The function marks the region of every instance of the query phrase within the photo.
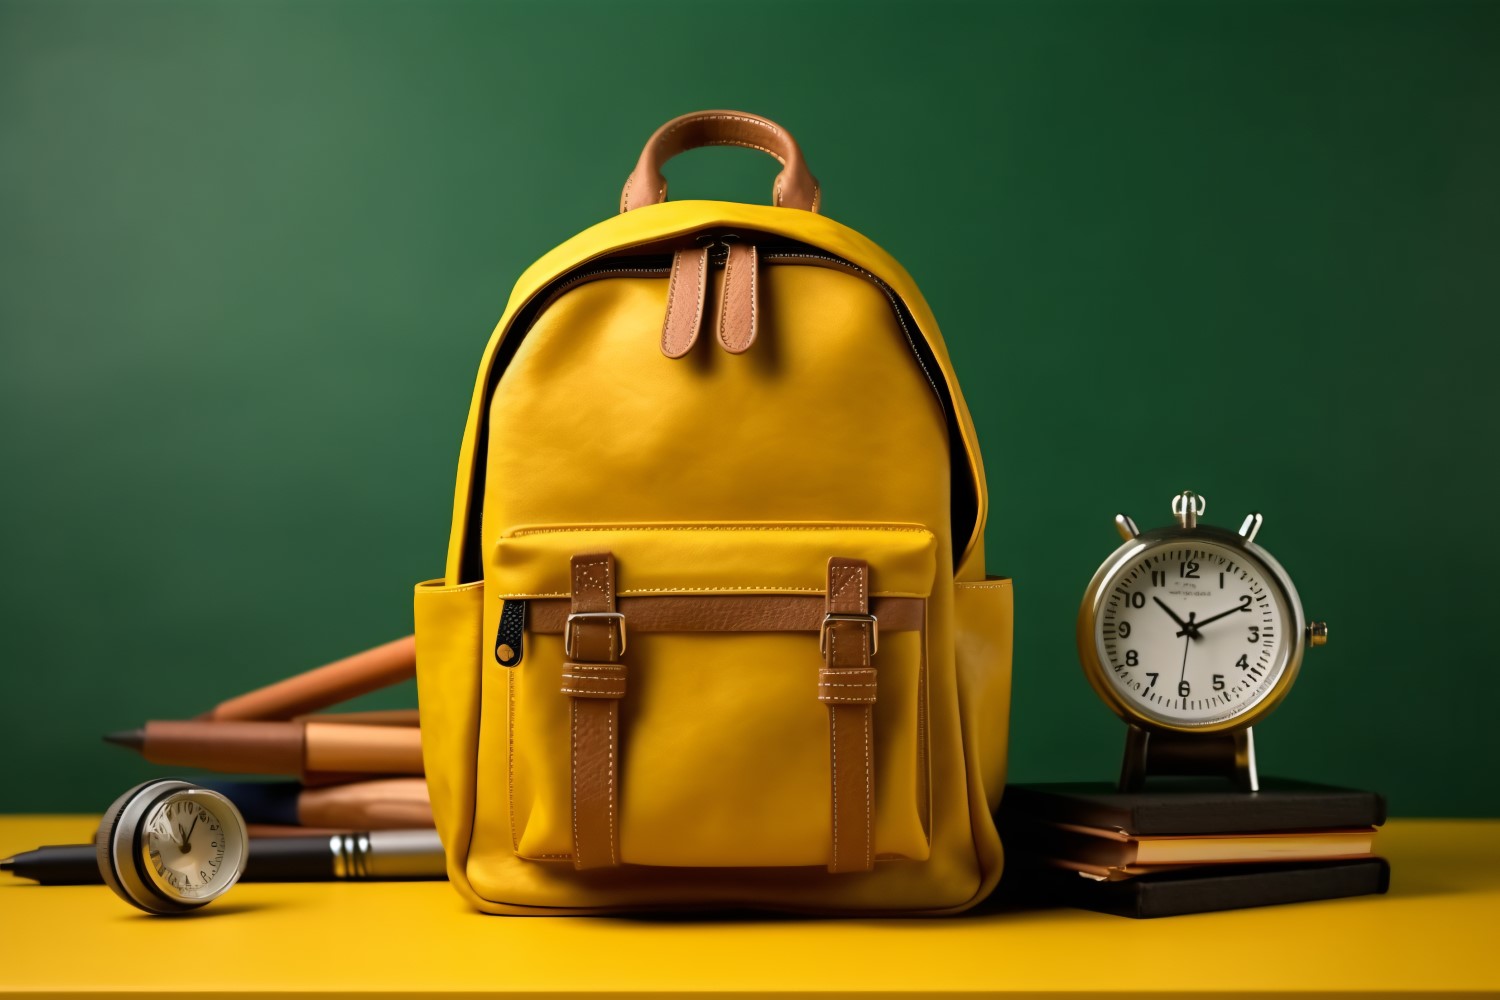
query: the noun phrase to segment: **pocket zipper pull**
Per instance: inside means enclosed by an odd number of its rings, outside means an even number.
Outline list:
[[[674,254],[668,286],[668,299],[660,343],[661,351],[667,358],[677,359],[686,355],[698,338],[703,321],[710,273],[710,248],[681,249]]]
[[[728,243],[724,260],[724,278],[718,306],[718,338],[723,347],[732,354],[740,354],[749,349],[757,337],[758,289],[758,252],[754,245],[736,241]]]
[[[495,645],[495,659],[502,667],[511,668],[517,666],[522,660],[524,653],[524,640],[528,603],[524,600],[504,600]]]

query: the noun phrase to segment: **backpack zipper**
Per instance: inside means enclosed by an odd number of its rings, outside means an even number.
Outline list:
[[[932,390],[945,417],[951,415],[947,400],[924,357],[907,317],[906,309],[889,285],[870,272],[840,257],[799,244],[758,244],[759,258],[764,263],[808,261],[841,270],[870,282],[887,297],[911,353]],[[651,256],[638,258],[619,257],[606,259],[562,279],[541,298],[533,316],[538,315],[558,297],[578,285],[604,277],[660,277],[670,273],[672,258]],[[741,239],[736,233],[702,235],[697,242],[710,248],[710,265],[722,267],[728,255],[728,244]]]
[[[495,642],[495,659],[502,667],[511,668],[519,665],[524,655],[524,641],[527,618],[528,604],[527,600],[507,599],[504,600]]]
[[[917,345],[916,340],[907,321],[905,308],[891,288],[883,281],[870,272],[840,257],[813,250],[763,248],[759,256],[765,262],[808,260],[839,269],[863,278],[879,289],[887,298],[912,354],[932,390],[945,417],[950,413],[946,399]]]

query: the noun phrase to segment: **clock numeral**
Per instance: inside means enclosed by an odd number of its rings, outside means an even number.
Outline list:
[[[1189,560],[1179,564],[1180,579],[1198,579],[1198,570],[1200,566],[1198,562]]]
[[[1127,607],[1143,608],[1145,604],[1145,596],[1143,592],[1125,593],[1125,603]]]
[[[1183,679],[1178,686],[1178,693],[1180,697],[1187,698],[1191,693],[1190,683]]]
[[[1247,670],[1251,667],[1248,661],[1248,654],[1242,654],[1236,662],[1235,666],[1242,670]]]
[[[1217,691],[1221,691],[1225,689],[1225,682],[1222,674],[1212,674],[1213,690]]]
[[[1249,636],[1247,641],[1252,644],[1256,643],[1260,641],[1260,627],[1252,625],[1248,627]]]
[[[1118,626],[1118,635],[1121,639],[1130,637],[1131,632],[1131,627],[1129,623],[1122,620]]]
[[[209,873],[205,871],[200,871],[200,879],[201,883],[205,884],[209,881],[210,877]]]
[[[1151,573],[1151,581],[1153,586],[1165,586],[1166,582],[1166,575],[1164,570],[1153,570]]]
[[[1245,612],[1251,612],[1252,599],[1251,595],[1246,594],[1241,596],[1241,604],[1238,610]]]
[[[1126,665],[1132,667],[1139,666],[1139,657],[1136,650],[1127,650],[1125,658]]]
[[[1160,674],[1153,672],[1147,672],[1145,675],[1150,678],[1150,682],[1148,683],[1147,688],[1149,690],[1153,689],[1156,682]]]

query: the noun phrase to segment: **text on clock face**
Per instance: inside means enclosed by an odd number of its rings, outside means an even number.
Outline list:
[[[147,825],[147,860],[159,883],[181,895],[189,896],[200,895],[215,888],[226,870],[224,866],[226,837],[220,820],[199,802],[189,797],[169,799],[153,813]]]
[[[1146,714],[1175,723],[1215,723],[1247,711],[1270,692],[1285,665],[1285,623],[1289,620],[1280,595],[1267,583],[1265,571],[1240,552],[1210,542],[1188,541],[1153,547],[1119,570],[1109,585],[1096,626],[1096,642],[1111,685]]]

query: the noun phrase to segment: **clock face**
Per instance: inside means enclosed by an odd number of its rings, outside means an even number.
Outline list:
[[[224,891],[237,879],[243,855],[243,847],[237,822],[226,819],[214,798],[200,793],[189,792],[171,796],[153,808],[146,819],[142,845],[147,874],[159,890],[169,896],[192,900],[206,900]]]
[[[1292,619],[1280,589],[1270,582],[1266,568],[1242,551],[1200,539],[1149,545],[1113,573],[1094,623],[1095,643],[1105,677],[1127,707],[1148,718],[1174,726],[1213,725],[1243,714],[1270,694],[1285,670],[1295,637],[1287,635]]]

